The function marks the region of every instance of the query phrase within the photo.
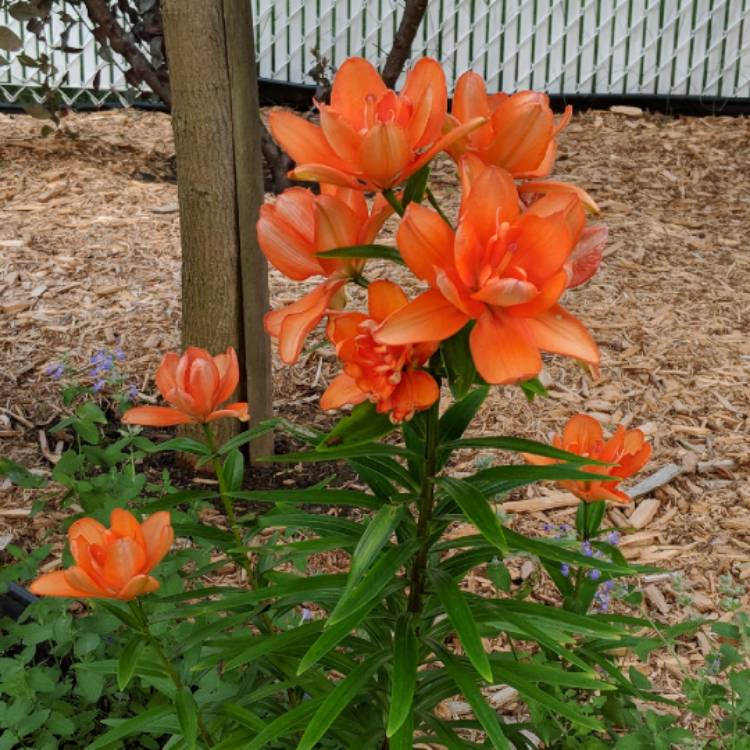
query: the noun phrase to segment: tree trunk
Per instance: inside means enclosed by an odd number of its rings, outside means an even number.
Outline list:
[[[264,128],[259,115],[257,74],[256,70],[251,0],[224,0],[226,47],[231,89],[237,199],[238,210],[237,217],[240,252],[241,287],[244,343],[244,360],[246,364],[246,390],[252,421],[258,422],[271,416],[273,395],[272,389],[270,341],[263,325],[263,317],[269,308],[268,267],[257,240],[256,224],[264,197],[261,133]],[[252,443],[251,456],[270,455],[273,451],[273,433],[269,433]]]
[[[257,108],[251,50],[245,49],[246,62],[231,72],[223,0],[164,0],[162,8],[170,70],[173,125],[177,162],[182,248],[182,345],[198,345],[216,353],[231,345],[237,349],[241,366],[240,396],[251,403],[253,422],[270,416],[270,358],[263,354],[262,314],[267,306],[268,292],[266,267],[259,259],[254,237],[254,220],[263,193],[256,183],[262,173],[257,162],[258,147]],[[221,439],[227,439],[238,427],[231,419],[220,421]],[[248,308],[246,332],[243,317],[243,290]],[[230,62],[235,63],[241,55],[234,51]],[[241,29],[231,29],[233,38]],[[246,379],[252,367],[252,381]],[[250,349],[245,349],[246,333]]]
[[[382,73],[382,77],[388,88],[394,88],[397,81],[411,52],[412,45],[427,8],[428,0],[406,0],[404,12],[391,49],[386,60]]]

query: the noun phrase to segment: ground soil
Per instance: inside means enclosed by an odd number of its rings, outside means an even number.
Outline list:
[[[672,480],[636,499],[629,508],[610,510],[610,522],[626,530],[622,547],[628,558],[681,573],[692,602],[680,597],[669,574],[642,581],[650,614],[672,622],[697,613],[710,618],[727,617],[721,605],[723,575],[742,586],[750,580],[750,443],[750,249],[750,120],[738,118],[679,118],[594,112],[578,114],[562,136],[557,175],[588,189],[600,205],[611,236],[601,270],[589,284],[567,294],[566,304],[592,331],[602,350],[602,376],[596,381],[572,362],[551,357],[543,375],[552,398],[528,404],[517,388],[495,388],[472,430],[544,439],[574,413],[585,410],[609,426],[620,423],[645,430],[655,447],[644,477],[672,464]],[[48,474],[60,446],[44,431],[63,413],[58,386],[44,371],[63,357],[83,368],[94,350],[119,343],[126,355],[121,370],[146,395],[155,393],[151,376],[163,353],[179,346],[180,249],[170,123],[164,114],[119,111],[69,116],[59,133],[43,139],[39,122],[24,116],[0,118],[0,454]],[[337,368],[331,349],[310,347],[295,367],[275,366],[276,409],[284,418],[325,427],[334,418],[317,410],[317,400]],[[54,510],[29,519],[33,494],[10,487],[0,483],[0,536],[28,549],[53,533],[67,511]],[[548,525],[572,522],[574,501],[554,488],[535,488],[515,494],[504,507],[516,528],[545,535]],[[663,655],[648,666],[666,695],[675,695],[682,669],[697,666],[714,645],[704,630],[684,643],[678,658]],[[450,162],[440,161],[434,172],[436,192],[455,212],[456,182]],[[273,305],[294,301],[305,286],[271,273]],[[455,469],[468,472],[486,457],[466,454]],[[470,583],[479,591],[492,585],[479,572]],[[386,268],[375,265],[371,275],[382,275]],[[529,574],[519,560],[517,577]],[[289,473],[280,482],[295,482]]]

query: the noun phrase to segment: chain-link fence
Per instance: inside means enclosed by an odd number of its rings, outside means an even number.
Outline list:
[[[469,68],[485,76],[490,90],[540,89],[559,94],[619,94],[737,98],[750,97],[750,0],[431,0],[413,50],[413,56],[428,54],[440,59],[450,80]],[[389,50],[403,10],[402,3],[391,0],[255,0],[255,11],[259,72],[263,78],[294,83],[312,83],[307,73],[316,63],[315,53],[327,57],[335,67],[349,55],[361,55],[382,64]],[[82,18],[67,34],[65,46],[58,43],[67,26],[54,18],[47,39],[54,71],[50,83],[61,89],[66,104],[100,103],[114,99],[126,105],[138,94],[125,80],[126,66],[110,55],[105,56]],[[37,69],[23,63],[38,55],[41,42],[12,18],[0,19],[22,36],[27,57],[15,56],[10,65],[0,67],[0,98],[11,102],[36,97],[45,76]],[[52,49],[60,46],[81,51],[72,52]]]

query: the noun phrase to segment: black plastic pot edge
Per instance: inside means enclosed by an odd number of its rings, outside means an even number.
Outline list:
[[[623,94],[551,94],[550,99],[552,108],[560,112],[569,104],[576,110],[606,110],[615,105],[634,106],[644,110],[672,115],[705,116],[750,116],[750,98],[729,98],[710,96]],[[310,110],[317,86],[264,79],[259,79],[259,101],[262,106],[286,106],[301,110]],[[113,102],[99,105],[89,103],[71,107],[75,111],[85,112],[125,108],[121,103]],[[145,99],[131,103],[130,107],[142,110],[168,112],[167,106],[157,101]],[[0,101],[0,112],[23,114],[23,106],[15,102]]]
[[[0,620],[4,617],[9,617],[14,620],[18,620],[26,608],[28,606],[37,600],[37,597],[32,594],[22,587],[12,583],[10,583],[7,592],[0,594]]]

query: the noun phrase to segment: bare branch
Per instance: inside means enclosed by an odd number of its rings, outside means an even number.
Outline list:
[[[83,0],[90,19],[94,25],[94,35],[101,41],[106,40],[114,51],[122,56],[132,68],[133,74],[138,80],[146,83],[149,87],[167,106],[171,108],[171,96],[169,86],[159,75],[157,71],[135,43],[132,37],[118,22],[110,10],[106,0]]]
[[[382,77],[388,88],[394,88],[397,81],[411,52],[412,45],[427,8],[428,0],[407,0],[402,18],[392,46],[382,71]]]

